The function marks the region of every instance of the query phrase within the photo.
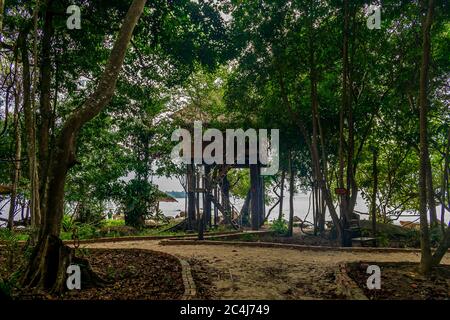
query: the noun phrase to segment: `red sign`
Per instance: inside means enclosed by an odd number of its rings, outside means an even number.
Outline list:
[[[339,195],[346,195],[348,192],[346,188],[335,188],[335,193]]]

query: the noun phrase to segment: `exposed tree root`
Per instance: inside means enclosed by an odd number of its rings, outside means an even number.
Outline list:
[[[92,269],[88,261],[84,258],[76,257],[74,249],[67,246],[57,237],[52,235],[48,235],[40,239],[37,245],[34,249],[29,263],[22,279],[22,284],[23,288],[37,292],[43,291],[53,295],[61,295],[67,288],[66,283],[67,275],[67,268],[71,265],[79,265],[81,272],[81,278],[82,288],[96,287],[105,285],[106,281],[100,278]]]

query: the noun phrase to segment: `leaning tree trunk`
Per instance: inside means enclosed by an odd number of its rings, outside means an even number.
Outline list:
[[[64,186],[68,170],[75,164],[75,155],[76,141],[79,131],[84,124],[99,114],[109,102],[114,93],[117,81],[133,31],[143,11],[146,0],[133,0],[112,50],[107,64],[96,89],[88,98],[80,109],[76,110],[63,125],[61,132],[56,141],[56,147],[49,162],[48,188],[44,206],[45,210],[42,214],[42,224],[37,245],[35,247],[21,283],[26,288],[31,288],[48,291],[54,294],[61,293],[65,288],[66,270],[71,263],[79,264],[82,270],[82,281],[84,288],[90,283],[98,284],[98,278],[92,271],[87,262],[75,257],[74,250],[64,245],[59,236],[63,214],[64,196]]]
[[[428,0],[427,14],[424,20],[422,28],[423,35],[422,58],[420,73],[420,91],[419,95],[420,107],[420,175],[419,180],[420,220],[421,242],[421,260],[420,265],[422,273],[429,273],[431,269],[432,263],[428,222],[427,213],[427,165],[429,161],[427,122],[428,102],[428,83],[431,47],[430,31],[433,17],[433,0]]]
[[[447,252],[450,246],[450,223],[446,228],[444,216],[445,212],[445,206],[450,207],[450,199],[448,194],[449,190],[449,175],[450,167],[449,169],[450,157],[450,128],[448,134],[446,150],[444,156],[445,156],[444,165],[444,171],[442,179],[441,202],[442,209],[441,214],[441,226],[443,235],[444,235],[438,247],[433,255],[432,262],[433,266],[439,265],[442,259]],[[449,201],[446,203],[446,199]]]

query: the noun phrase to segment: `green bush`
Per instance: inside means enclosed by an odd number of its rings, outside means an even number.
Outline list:
[[[288,225],[286,220],[282,219],[275,219],[270,226],[270,230],[274,231],[277,235],[286,235],[288,232]]]
[[[405,237],[406,239],[406,246],[409,247],[420,247],[420,231],[418,230],[408,230]]]
[[[96,227],[88,224],[81,224],[77,226],[79,239],[88,239],[95,238],[99,236],[99,234]]]
[[[433,226],[430,230],[430,241],[432,246],[438,246],[440,242],[442,239],[442,231],[441,226],[437,225],[435,226]]]
[[[67,214],[65,214],[63,215],[62,224],[62,231],[67,232],[71,232],[75,226],[76,224],[73,220],[71,216]]]
[[[0,276],[0,301],[2,297],[2,296],[8,299],[11,297],[13,289],[18,287],[19,286],[20,272],[16,271],[7,279],[2,279]]]
[[[124,220],[115,220],[109,219],[107,220],[103,220],[102,223],[102,227],[107,227],[105,228],[112,227],[117,227],[126,225]]]
[[[387,233],[381,232],[377,232],[377,238],[376,236],[378,246],[383,247],[388,247],[390,243],[389,236]]]
[[[3,246],[2,251],[6,259],[6,263],[0,266],[1,270],[0,274],[6,275],[5,279],[0,278],[0,295],[7,298],[11,296],[13,288],[17,286],[19,275],[19,271],[17,271],[17,260],[20,254],[20,247],[19,245],[20,237],[10,230],[8,229],[0,229],[0,240]]]
[[[0,241],[2,241],[5,248],[5,251],[7,259],[7,263],[6,265],[8,272],[12,272],[12,271],[14,267],[14,262],[16,257],[19,253],[20,248],[19,245],[19,238],[15,233],[8,229],[0,229]]]

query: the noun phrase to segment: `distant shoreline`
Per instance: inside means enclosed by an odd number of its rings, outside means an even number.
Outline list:
[[[167,194],[173,197],[173,198],[180,199],[184,198],[186,197],[186,193],[183,191],[169,191],[165,193]]]

